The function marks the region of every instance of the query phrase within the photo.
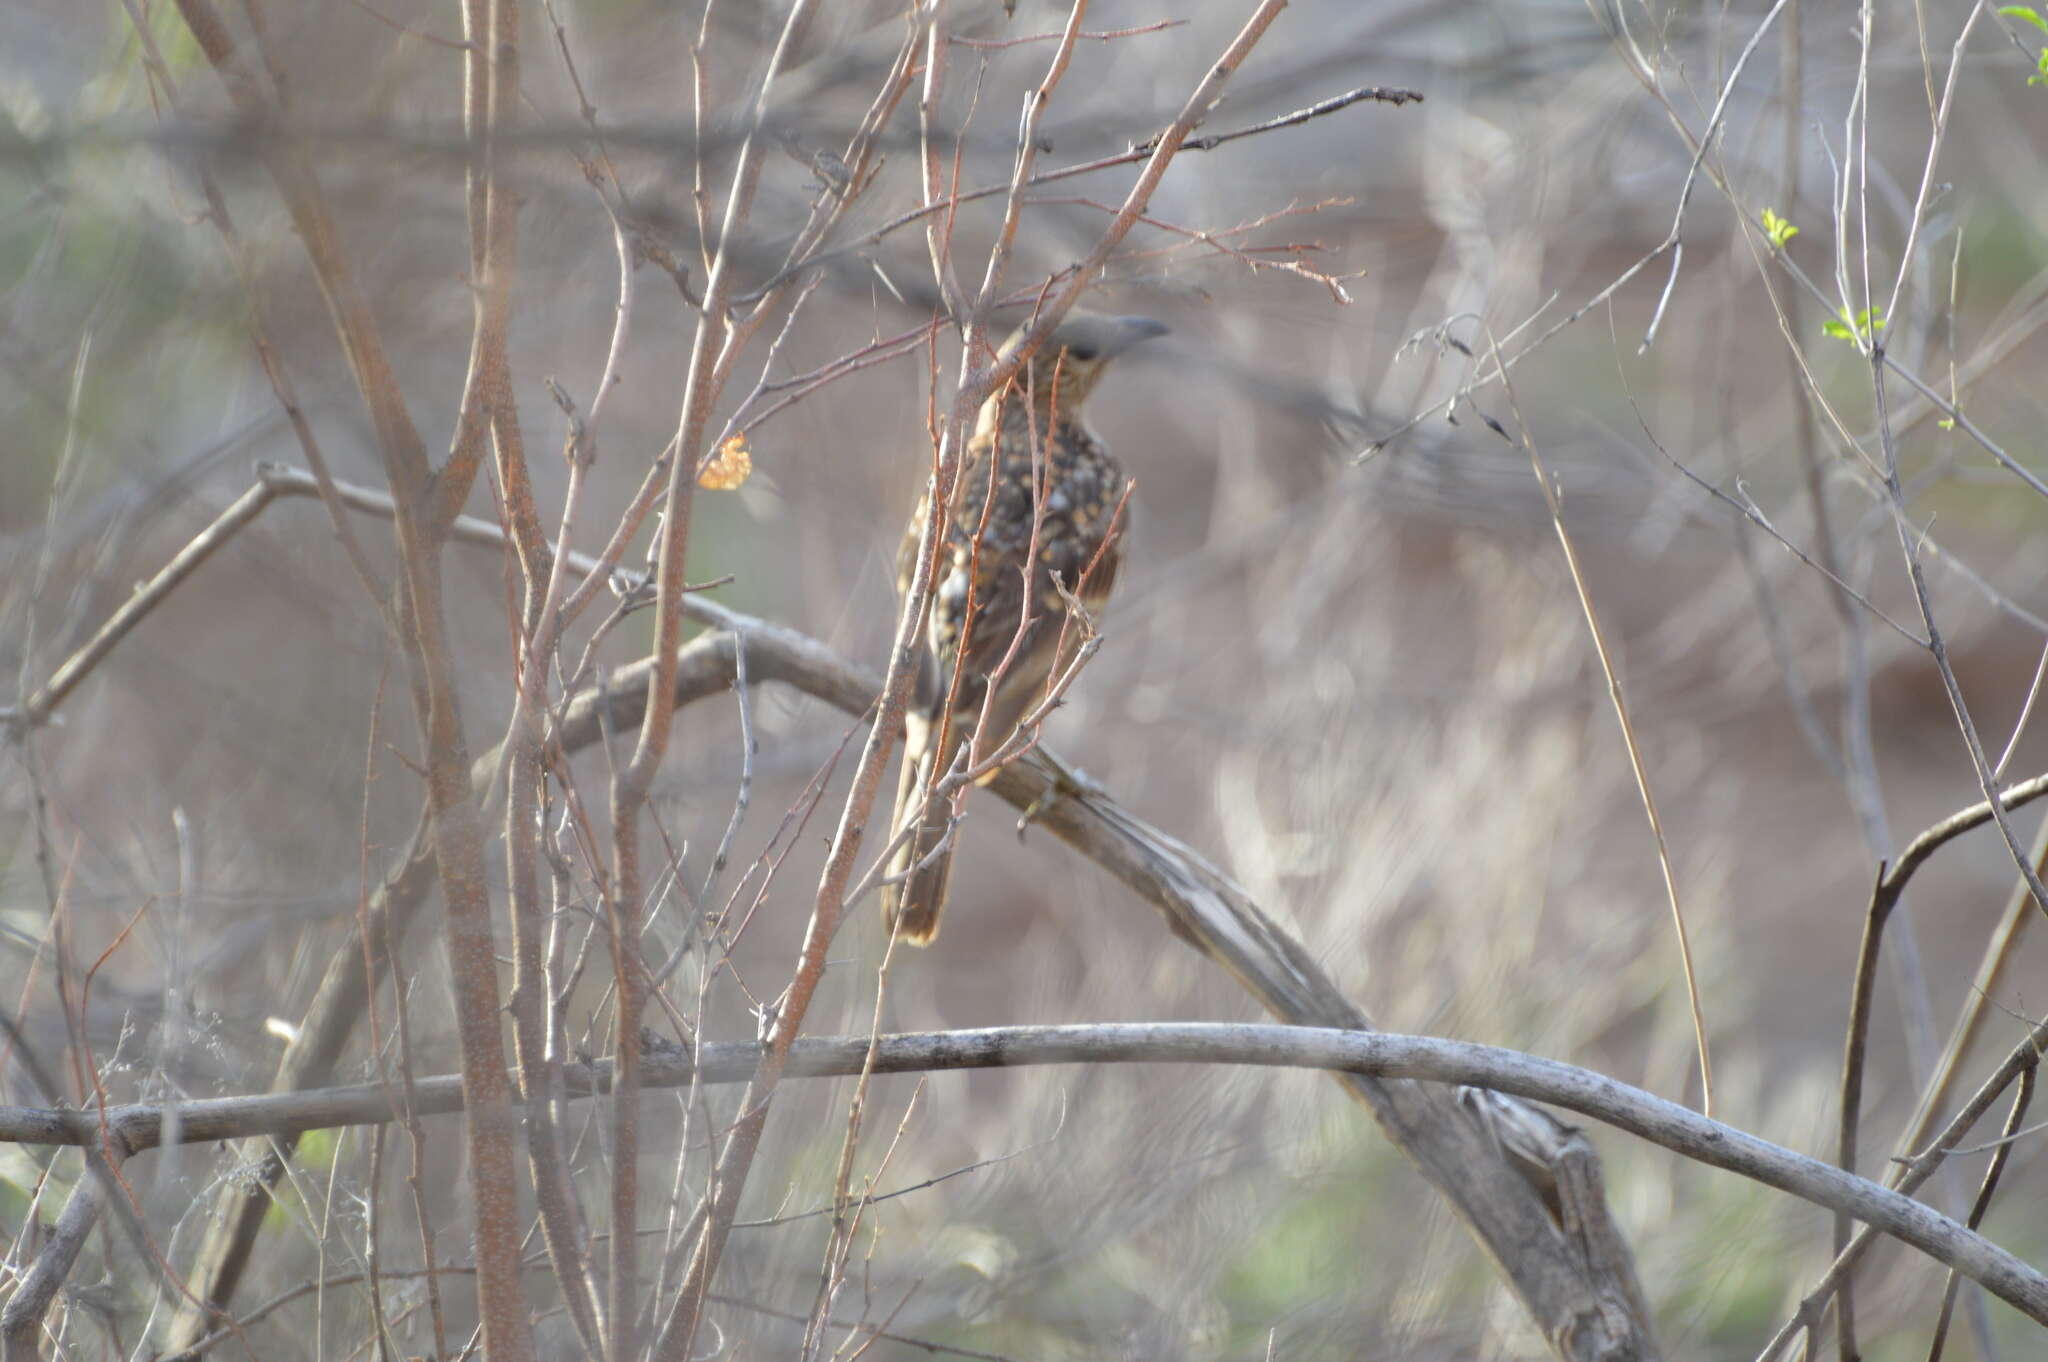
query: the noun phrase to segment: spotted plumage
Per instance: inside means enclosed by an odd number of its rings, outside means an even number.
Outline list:
[[[1014,383],[984,403],[946,514],[935,570],[922,664],[906,716],[905,754],[891,831],[914,821],[918,827],[892,857],[882,895],[885,917],[904,941],[926,945],[936,933],[948,886],[952,848],[938,849],[950,823],[950,800],[929,797],[934,779],[951,769],[962,745],[981,725],[983,756],[999,747],[1046,694],[1048,684],[1082,642],[1056,580],[1093,616],[1105,604],[1115,581],[1129,519],[1124,472],[1082,420],[1086,399],[1114,356],[1166,329],[1150,318],[1070,315],[1021,368]],[[898,557],[898,593],[908,593],[930,494],[929,486],[909,524]],[[1020,638],[1027,575],[1033,604]],[[992,703],[988,699],[989,678],[1000,670]]]

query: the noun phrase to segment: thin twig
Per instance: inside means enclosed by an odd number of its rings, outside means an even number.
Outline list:
[[[940,198],[908,211],[851,242],[778,272],[762,285],[735,298],[738,303],[750,303],[801,270],[860,254],[901,229],[941,213],[949,213],[963,205],[1010,192],[1011,185],[1004,181]],[[1249,137],[1295,126],[1363,102],[1379,102],[1395,106],[1423,102],[1424,94],[1407,88],[1361,87],[1261,123],[1221,133],[1189,138],[1182,143],[1183,150],[1209,151]],[[1156,148],[1157,139],[1147,139],[1124,152],[1033,175],[1021,187],[1030,189],[1080,176],[1146,161]]]
[[[1710,1118],[1714,1110],[1714,1089],[1709,1044],[1688,930],[1666,838],[1617,669],[1571,537],[1566,528],[1557,488],[1521,415],[1511,379],[1502,370],[1499,376],[1517,421],[1518,435],[1511,435],[1488,415],[1482,417],[1503,438],[1521,445],[1529,457],[1569,571],[1608,690],[1654,842],[1672,916],[1682,972],[1686,985],[1702,1082],[1702,1112]],[[1489,357],[1498,366],[1498,340],[1489,348]]]
[[[1963,1137],[2013,1083],[2038,1066],[2044,1053],[2048,1053],[2048,1023],[2031,1026],[2028,1035],[2009,1051],[2004,1061],[1985,1081],[1944,1128],[1922,1151],[1898,1162],[1895,1189],[1910,1195],[1942,1168]],[[1776,1362],[1794,1336],[1812,1325],[1876,1239],[1879,1231],[1867,1223],[1838,1255],[1815,1287],[1804,1297],[1794,1315],[1763,1348],[1755,1362]]]
[[[2028,1069],[2022,1075],[2000,1139],[1995,1146],[1993,1157],[1982,1178],[1979,1190],[1965,1223],[1974,1230],[1981,1224],[2012,1153],[2014,1137],[2019,1130],[2034,1092],[2038,1069]],[[1928,1362],[1940,1362],[1961,1279],[1952,1268],[1947,1275],[1941,1307],[1928,1352]]]

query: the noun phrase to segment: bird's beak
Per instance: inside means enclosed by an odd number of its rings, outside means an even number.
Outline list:
[[[1104,348],[1104,355],[1117,354],[1132,348],[1143,342],[1169,333],[1171,328],[1164,323],[1150,317],[1139,315],[1119,316],[1113,320],[1114,335],[1109,345]]]

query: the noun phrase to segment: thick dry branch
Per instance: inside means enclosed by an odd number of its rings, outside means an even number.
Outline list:
[[[1386,1130],[1467,1219],[1564,1357],[1656,1356],[1647,1325],[1649,1314],[1625,1254],[1589,1252],[1554,1220],[1545,1198],[1556,1192],[1502,1155],[1499,1130],[1441,1091],[1349,1074],[1339,1081],[1374,1110]],[[1266,917],[1232,881],[1185,846],[1132,817],[1092,784],[1042,752],[1007,769],[993,783],[997,792],[1021,808],[1037,808],[1036,821],[1105,866],[1165,913],[1172,930],[1233,973],[1276,1015],[1298,1024],[1367,1029],[1371,1023],[1324,974],[1306,948]],[[744,634],[752,678],[784,682],[856,714],[868,710],[881,682],[795,631],[737,614],[692,594],[682,602],[685,613],[728,632],[698,639],[677,654],[674,697],[678,702],[732,684],[734,634]],[[633,681],[653,668],[651,659],[616,674],[604,693],[615,725],[636,724],[647,693]],[[572,703],[560,738],[568,749],[597,737],[599,701],[594,691]],[[460,516],[449,528],[451,539],[501,548],[504,531],[486,522]],[[273,466],[259,472],[273,494],[317,495],[311,476]],[[336,488],[343,503],[371,514],[392,515],[390,496],[345,484]],[[1620,1245],[1601,1203],[1592,1208],[1597,1242]],[[570,553],[570,569],[587,573],[598,560]],[[488,754],[475,764],[484,777],[496,759]]]
[[[857,1076],[869,1062],[878,1074],[1078,1063],[1219,1063],[1323,1069],[1359,1077],[1478,1088],[1565,1107],[1714,1167],[1731,1171],[1869,1223],[1967,1275],[2038,1321],[2048,1324],[2048,1277],[1922,1203],[1603,1075],[1516,1051],[1452,1040],[1335,1028],[1214,1023],[1165,1023],[1010,1027],[886,1036],[799,1039],[790,1047],[786,1074],[807,1077]],[[375,1084],[283,1095],[202,1100],[170,1109],[144,1104],[104,1112],[0,1108],[0,1138],[22,1143],[96,1145],[107,1128],[138,1152],[172,1138],[192,1142],[392,1120],[397,1114],[391,1090]],[[644,1054],[640,1081],[648,1087],[744,1082],[754,1074],[762,1049],[753,1043],[704,1044],[695,1065],[687,1051]],[[421,1114],[453,1113],[463,1108],[461,1077],[448,1075],[418,1080],[412,1106]],[[609,1091],[609,1065],[565,1065],[562,1081],[568,1096],[591,1096]]]
[[[1386,1132],[1455,1207],[1495,1259],[1559,1355],[1566,1358],[1657,1357],[1649,1312],[1627,1254],[1598,1247],[1623,1243],[1602,1202],[1584,1206],[1569,1233],[1550,1210],[1556,1187],[1536,1179],[1503,1152],[1499,1130],[1440,1089],[1345,1074],[1339,1081],[1372,1110]],[[1035,809],[1034,821],[1105,867],[1165,914],[1170,929],[1238,978],[1274,1015],[1293,1024],[1370,1030],[1371,1020],[1328,978],[1307,948],[1265,914],[1236,883],[1190,848],[1132,816],[1098,787],[1042,750],[1000,772],[991,788],[1020,809]],[[750,679],[786,683],[854,714],[867,712],[882,681],[796,631],[740,614],[692,594],[681,603],[685,613],[727,632],[693,640],[676,657],[676,690],[731,683],[733,634],[744,635]],[[605,689],[617,728],[636,722],[646,694],[633,671],[621,671]],[[599,731],[596,695],[585,694],[572,703],[562,736],[566,748],[588,741]],[[501,548],[502,528],[462,516],[450,526],[450,539]],[[260,475],[281,491],[313,496],[317,489],[305,473],[269,466]],[[391,500],[379,492],[341,484],[343,503],[389,516]],[[598,560],[574,552],[564,556],[572,571],[590,571]]]
[[[1600,1251],[1623,1243],[1602,1202],[1587,1208],[1586,1237],[1577,1239],[1554,1219],[1546,1199],[1554,1188],[1533,1180],[1504,1155],[1496,1129],[1443,1089],[1343,1073],[1338,1081],[1373,1111],[1385,1131],[1459,1211],[1499,1264],[1561,1357],[1656,1357],[1648,1309],[1627,1254]],[[1042,750],[1000,772],[991,788],[1019,809],[1037,809],[1034,821],[1105,867],[1165,914],[1169,929],[1228,970],[1275,1015],[1294,1024],[1369,1031],[1371,1022],[1328,978],[1307,948],[1264,914],[1236,884],[1189,848],[1130,815],[1098,788]],[[750,675],[789,683],[857,714],[870,703],[878,685],[812,642],[785,650],[793,631],[747,619],[694,596],[685,608],[744,634]],[[696,666],[729,665],[733,642],[715,634],[691,644]]]

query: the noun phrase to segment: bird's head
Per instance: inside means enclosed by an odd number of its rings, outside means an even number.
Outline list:
[[[1034,352],[1018,374],[1013,398],[1029,391],[1037,408],[1078,417],[1083,402],[1114,358],[1142,342],[1166,333],[1170,328],[1155,319],[1142,316],[1112,316],[1076,311],[1070,313]],[[1001,352],[1006,357],[1019,344],[1030,327],[1028,323],[1007,338]]]

